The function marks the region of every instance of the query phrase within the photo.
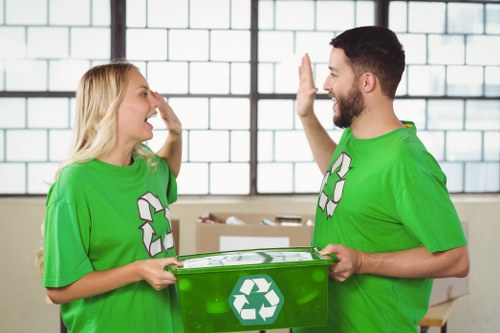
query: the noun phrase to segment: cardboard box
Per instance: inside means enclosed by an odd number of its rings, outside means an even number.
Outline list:
[[[431,306],[446,302],[464,295],[468,294],[469,290],[468,286],[469,282],[468,277],[462,278],[457,278],[451,277],[449,278],[442,278],[434,279],[433,289],[432,290],[430,299],[429,304]],[[467,222],[462,222],[462,226],[464,230],[466,237],[468,236],[468,226]]]
[[[308,215],[298,216],[245,213],[246,214],[234,213],[210,213],[205,216],[205,221],[209,220],[213,223],[197,223],[196,228],[196,252],[200,253],[249,249],[258,248],[293,247],[304,246],[309,246],[312,238],[313,227],[306,224],[308,220],[314,221],[314,215]],[[225,223],[228,218],[234,219],[233,216],[246,224],[227,224]],[[283,223],[276,225],[265,225],[261,224],[263,218],[268,222],[274,222],[281,219]],[[298,219],[298,222],[289,222]]]

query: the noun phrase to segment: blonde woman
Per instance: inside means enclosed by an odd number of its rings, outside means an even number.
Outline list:
[[[44,232],[43,284],[51,301],[61,305],[62,318],[69,332],[182,332],[176,305],[176,277],[163,268],[172,263],[179,264],[176,259],[168,206],[177,199],[176,177],[180,171],[182,144],[182,130],[180,121],[165,100],[157,93],[150,90],[147,82],[136,67],[124,60],[91,68],[82,78],[78,88],[73,151],[58,171],[47,198]],[[153,137],[153,127],[148,120],[159,113],[169,131],[165,143],[155,155],[143,142]]]

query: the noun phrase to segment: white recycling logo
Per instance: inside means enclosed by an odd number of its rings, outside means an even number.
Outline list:
[[[170,213],[168,208],[163,206],[159,198],[148,192],[139,198],[137,202],[140,218],[145,222],[140,227],[143,233],[143,243],[151,257],[153,257],[164,250],[166,251],[174,247],[174,242],[170,218]],[[169,224],[169,229],[164,236],[163,242],[161,237],[158,238],[152,225],[153,221],[153,217],[151,213],[150,207],[153,207],[155,214],[164,211],[164,216]]]
[[[243,276],[238,280],[229,297],[228,301],[235,315],[239,320],[242,325],[268,325],[274,323],[278,316],[284,302],[284,298],[279,288],[272,278],[272,277],[266,274],[258,274],[260,275]]]

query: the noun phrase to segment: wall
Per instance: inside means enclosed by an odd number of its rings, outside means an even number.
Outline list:
[[[34,256],[41,243],[40,227],[44,212],[44,198],[0,198],[0,261],[1,265],[0,286],[0,332],[16,332],[21,333],[36,332],[43,333],[56,332],[59,326],[58,306],[46,304],[45,295],[35,268]],[[500,255],[496,248],[500,237],[500,195],[461,195],[452,197],[462,220],[469,222],[469,244],[472,267],[469,286],[470,294],[460,299],[451,314],[448,326],[450,332],[460,333],[471,332],[497,333],[500,323],[500,318],[497,314],[496,305],[500,303],[500,288],[497,283],[500,272]],[[195,253],[195,224],[199,215],[208,212],[250,212],[314,214],[315,196],[262,196],[258,197],[183,197],[171,207],[172,216],[180,219],[180,254]],[[429,332],[439,332],[436,328]]]

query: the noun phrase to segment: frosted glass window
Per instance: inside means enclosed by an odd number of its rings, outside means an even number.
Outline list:
[[[88,61],[82,60],[63,60],[59,61],[55,61],[51,62],[49,77],[50,77],[49,86],[51,90],[60,91],[76,91],[79,82],[81,78],[84,74],[89,68],[91,66]]]
[[[356,26],[360,26],[375,25],[375,1],[357,1],[356,4]],[[353,27],[349,27],[349,28],[353,28],[354,26]]]
[[[432,100],[428,102],[428,129],[440,129],[444,130],[449,129],[455,129],[459,130],[464,128],[464,105],[463,101],[459,100]]]
[[[465,191],[470,192],[482,192],[486,191],[491,192],[500,192],[500,163],[467,163],[465,173],[466,177],[465,187]]]
[[[263,193],[285,193],[293,191],[293,185],[291,180],[293,179],[293,163],[258,163],[257,168],[257,188],[258,192]]]
[[[28,41],[27,46],[27,56],[30,58],[65,58],[69,56],[69,29],[64,27],[57,28],[49,27],[38,27],[34,28],[28,28],[28,33],[27,37]],[[109,44],[106,50],[107,50],[109,55]]]
[[[292,58],[296,70],[299,65],[302,55],[308,53],[312,61],[320,61],[327,62],[331,51],[331,47],[329,44],[331,40],[334,36],[332,33],[324,32],[297,32],[296,35],[295,49],[296,49],[295,53],[297,56]],[[326,76],[328,70],[327,66],[324,66],[323,70]],[[298,72],[295,70],[295,74]]]
[[[189,4],[190,14],[190,28],[229,28],[230,16],[230,0],[212,0],[208,1],[204,0],[190,0]]]
[[[447,178],[446,184],[449,192],[464,192],[464,184],[463,180],[464,176],[464,167],[463,163],[453,163],[442,162],[440,165]]]
[[[258,154],[258,160],[262,162],[269,162],[273,160],[274,150],[274,136],[272,131],[264,131],[260,130],[258,133],[258,144],[257,148]]]
[[[407,8],[408,4],[406,2],[398,1],[389,1],[389,26],[393,31],[398,32],[406,32],[408,23],[407,12]]]
[[[250,31],[235,31],[223,30],[221,31],[211,31],[211,46],[210,50],[211,54],[211,60],[216,61],[250,61]]]
[[[126,24],[128,28],[135,27],[146,27],[146,9],[145,0],[126,0]]]
[[[261,30],[269,29],[273,29],[274,27],[274,2],[272,1],[261,1],[263,0],[259,1],[258,25]]]
[[[440,131],[418,131],[418,136],[424,144],[427,149],[436,159],[436,160],[440,161],[444,159],[444,132]]]
[[[299,163],[295,164],[295,170],[294,179],[295,191],[301,193],[315,193],[319,192],[319,188],[323,177],[316,163],[314,161],[309,163]]]
[[[69,154],[72,147],[73,130],[50,130],[49,133],[49,161],[55,161],[59,162],[64,160]]]
[[[414,95],[427,95],[431,96],[442,95],[444,94],[444,84],[445,68],[441,66],[423,66],[416,65],[408,67],[409,85],[409,94]]]
[[[182,123],[184,129],[208,129],[208,123],[209,119],[208,114],[208,99],[204,98],[170,98],[168,101],[176,113],[178,117]]]
[[[212,163],[210,166],[210,193],[217,194],[249,194],[249,189],[250,169],[248,164],[238,163]]]
[[[464,64],[465,61],[464,56],[465,45],[464,44],[464,36],[453,35],[449,36],[445,35],[429,35],[428,39],[429,49],[428,47],[429,64]]]
[[[496,67],[486,67],[485,72],[485,95],[488,96],[498,96],[500,91],[500,66]]]
[[[5,157],[4,140],[5,131],[4,130],[0,130],[0,161],[4,161]]]
[[[211,99],[210,108],[210,127],[213,129],[250,129],[250,105],[248,99],[239,99],[215,98]]]
[[[409,31],[419,33],[417,32],[442,33],[445,31],[445,24],[446,6],[444,3],[428,2],[409,2]]]
[[[259,60],[260,62],[271,61],[282,61],[287,58],[294,53],[294,42],[293,33],[289,32],[282,31],[278,32],[271,32],[261,31],[259,34],[259,48],[258,46]]]
[[[47,65],[45,61],[27,60],[7,60],[5,63],[5,82],[6,90],[17,91],[36,91],[47,90]],[[37,75],[33,75],[33,73],[37,73]]]
[[[275,136],[275,161],[312,161],[312,154],[305,135],[303,131],[276,131]]]
[[[422,34],[403,34],[398,36],[402,45],[404,46],[405,54],[405,59],[407,64],[422,64],[426,63],[427,51],[427,45],[426,36]]]
[[[493,130],[500,130],[500,101],[468,101],[466,104],[466,129],[470,129],[474,130],[478,129]]]
[[[59,166],[59,163],[29,163],[28,166],[27,185],[28,183],[28,192],[34,194],[43,194],[47,193],[54,180],[55,173]]]
[[[449,66],[447,69],[447,94],[454,96],[473,96],[482,95],[484,78],[483,77],[483,68],[478,66]]]
[[[234,29],[250,29],[251,24],[250,20],[251,14],[251,4],[250,0],[231,0],[231,27]]]
[[[159,28],[157,27],[168,28],[166,27],[184,28],[188,28],[188,0],[148,0],[147,6],[148,14],[148,27],[152,27]]]
[[[250,91],[250,65],[247,63],[232,63],[230,67],[231,75],[231,94],[248,94]]]
[[[292,62],[288,62],[280,63],[275,65],[275,93],[296,93],[299,81],[297,71],[299,61]]]
[[[0,49],[0,59],[9,59],[23,58],[26,52],[25,31],[23,28],[11,27],[0,27],[0,39],[2,42],[2,46]]]
[[[315,2],[311,1],[282,1],[275,1],[275,17],[276,23],[275,28],[278,30],[285,30],[289,29],[298,30],[310,30],[314,28],[314,6]]]
[[[23,163],[2,163],[0,166],[0,188],[2,191],[2,193],[17,194],[22,194],[26,193],[26,165]]]
[[[213,63],[205,62],[203,63],[191,63],[190,70],[190,92],[193,93],[218,94],[225,94],[229,93],[229,65],[226,63]]]
[[[491,34],[499,34],[500,32],[500,5],[494,4],[487,4],[486,7],[486,33]]]
[[[457,132],[448,132],[446,139],[447,144],[446,151],[446,159],[450,161],[478,161],[481,159],[482,143],[482,137],[481,132]]]
[[[90,25],[90,0],[49,0],[49,12],[50,24],[55,25]]]
[[[165,62],[149,62],[147,69],[147,80],[151,89],[165,94],[184,93],[184,94],[188,92],[188,66],[187,62],[175,62],[171,61]]]
[[[417,130],[422,130],[426,128],[426,111],[425,113],[426,104],[425,100],[420,99],[416,100],[414,99],[402,100],[396,99],[394,105],[395,112],[399,119],[413,122],[417,128]]]
[[[500,36],[470,36],[467,38],[466,53],[466,60],[467,64],[472,65],[498,65],[500,57]]]
[[[47,13],[47,1],[19,0],[5,0],[5,9],[6,23],[12,25],[37,25],[46,24],[48,16]]]
[[[231,155],[230,160],[233,162],[248,162],[250,159],[250,135],[249,131],[231,131],[230,135]]]
[[[500,132],[485,132],[484,137],[484,159],[488,161],[500,161]]]
[[[0,98],[0,123],[2,128],[21,128],[25,127],[26,123],[26,106],[24,98]]]
[[[316,28],[320,30],[341,31],[354,27],[355,12],[354,7],[354,3],[351,1],[326,1],[324,2],[320,1],[316,3],[316,9],[317,21]]]
[[[183,163],[181,171],[177,179],[178,188],[178,192],[186,195],[193,194],[208,194],[208,183],[209,179],[208,174],[208,163]]]
[[[258,129],[293,129],[293,124],[294,118],[293,101],[283,100],[261,100],[258,104]]]
[[[127,29],[126,38],[126,46],[127,58],[130,60],[166,60],[167,56],[167,34],[165,30],[141,29]]]
[[[484,5],[479,4],[448,3],[448,18],[447,22],[448,26],[448,33],[483,33],[484,22],[483,11]]]
[[[71,57],[79,59],[105,59],[109,58],[111,45],[110,42],[110,28],[73,28],[71,31]]]
[[[69,125],[68,99],[46,98],[30,98],[28,101],[28,127],[33,128],[68,128],[70,124]]]
[[[171,30],[169,34],[169,59],[174,60],[208,60],[209,54],[209,43],[208,45],[209,36],[208,31],[202,30]]]
[[[258,86],[259,92],[264,93],[272,93],[274,90],[274,65],[270,64],[259,64],[258,67]]]
[[[189,138],[190,143],[189,146],[189,161],[229,161],[229,135],[227,131],[216,131],[212,130],[210,131],[190,131]]]
[[[92,0],[92,21],[93,25],[100,26],[110,26],[111,22],[111,19],[109,14],[110,12],[110,1],[108,0]]]
[[[47,158],[47,132],[44,130],[10,130],[6,132],[6,160],[18,162],[23,161],[45,161]]]

